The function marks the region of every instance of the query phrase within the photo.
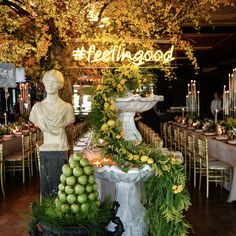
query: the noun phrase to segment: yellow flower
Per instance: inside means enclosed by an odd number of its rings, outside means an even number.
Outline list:
[[[103,86],[102,85],[98,85],[96,89],[97,91],[101,91],[103,88]]]
[[[154,162],[155,161],[151,158],[148,158],[147,161],[148,164],[153,164]]]
[[[132,160],[133,158],[133,154],[129,154],[128,156],[128,160]]]
[[[123,78],[120,82],[121,85],[124,85],[126,82],[125,78],[124,80]]]
[[[140,156],[139,158],[139,155],[133,155],[133,160],[139,160]]]
[[[119,139],[122,137],[120,135],[116,135],[116,139],[120,140]]]
[[[146,162],[149,158],[148,156],[144,155],[143,156],[142,155],[140,159],[142,162]]]
[[[106,111],[109,107],[109,105],[106,101],[104,104],[104,108]]]
[[[112,103],[109,108],[111,109],[109,110],[115,111],[116,107],[114,103]]]
[[[108,120],[108,123],[107,121],[108,126],[113,127],[115,126],[116,122],[113,120]]]
[[[123,129],[120,133],[121,137],[124,137],[124,132]]]
[[[172,188],[173,193],[177,194],[178,193],[182,191],[183,191],[184,187],[185,186],[181,184],[179,185],[173,185]]]
[[[104,132],[108,130],[109,128],[107,123],[104,123],[101,127],[101,131],[103,131]]]

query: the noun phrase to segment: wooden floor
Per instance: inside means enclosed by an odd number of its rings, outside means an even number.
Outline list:
[[[209,199],[206,200],[204,192],[199,192],[198,189],[193,190],[191,183],[188,190],[190,190],[192,206],[186,214],[186,218],[191,224],[193,228],[193,232],[188,235],[199,236],[236,236],[236,204],[232,203],[230,204],[226,202],[228,192],[219,188],[215,188],[215,185],[211,186]],[[17,178],[17,180],[6,180],[9,182],[6,186],[6,198],[0,197],[0,236],[26,236],[29,219],[30,207],[31,202],[39,199],[39,182],[38,177],[34,177],[30,182],[28,179],[25,185],[20,182],[22,178]]]

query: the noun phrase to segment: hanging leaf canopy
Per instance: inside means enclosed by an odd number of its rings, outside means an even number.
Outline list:
[[[70,67],[73,60],[71,53],[80,42],[84,42],[90,40],[121,40],[129,43],[138,40],[147,48],[158,47],[158,43],[152,43],[167,39],[169,43],[174,44],[178,49],[183,50],[196,69],[197,63],[190,43],[183,39],[181,27],[187,23],[199,28],[201,22],[210,22],[211,14],[220,7],[232,4],[230,0],[191,0],[187,1],[177,0],[162,0],[158,1],[154,0],[128,0],[124,1],[116,0],[105,0],[101,1],[91,0],[70,0],[66,1],[62,0],[0,0],[0,62],[11,62],[17,65],[25,66],[28,74],[38,69],[47,69],[54,67],[65,70]]]

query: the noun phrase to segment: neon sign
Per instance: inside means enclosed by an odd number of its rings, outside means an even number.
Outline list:
[[[133,62],[133,64],[138,66],[143,64],[146,62],[159,62],[165,64],[169,62],[174,60],[175,58],[173,57],[174,45],[172,45],[170,49],[165,52],[161,50],[151,51],[153,50],[148,50],[146,51],[140,50],[133,54],[129,51],[123,46],[122,45],[118,46],[114,45],[110,50],[98,50],[94,44],[90,45],[87,51],[84,46],[73,51],[73,56],[76,61],[79,61],[86,60],[90,63],[103,62],[107,62],[111,61],[116,62],[121,62],[125,60],[129,60]]]

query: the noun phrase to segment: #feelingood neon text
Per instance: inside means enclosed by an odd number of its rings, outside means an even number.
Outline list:
[[[142,50],[137,51],[136,53],[132,55],[130,51],[126,50],[126,48],[121,45],[119,46],[113,46],[111,50],[107,50],[101,51],[102,50],[97,50],[95,44],[91,45],[87,51],[83,46],[73,51],[73,56],[76,61],[79,61],[86,60],[91,63],[102,62],[107,62],[111,61],[116,62],[121,62],[125,60],[129,60],[133,62],[133,64],[138,66],[143,64],[146,62],[159,62],[165,64],[175,59],[173,56],[174,47],[172,44],[171,48],[164,53],[160,50],[154,51],[149,50],[145,52]]]

